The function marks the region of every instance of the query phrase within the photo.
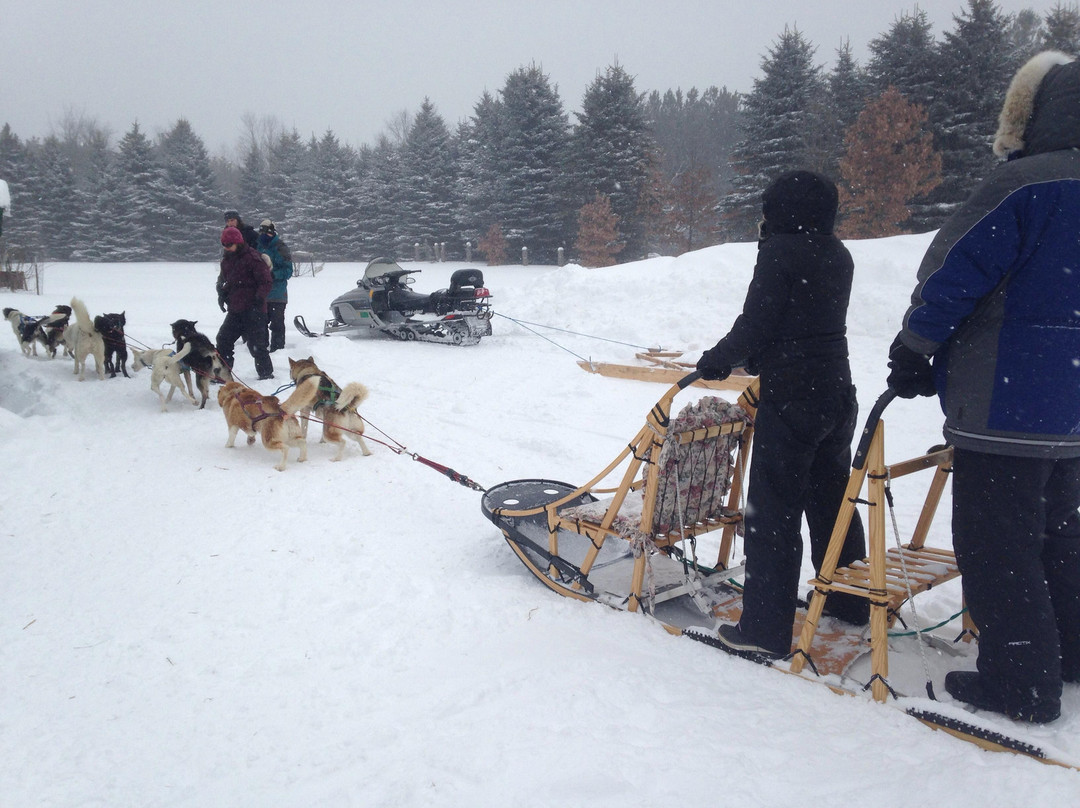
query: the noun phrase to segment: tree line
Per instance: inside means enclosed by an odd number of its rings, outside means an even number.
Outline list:
[[[185,119],[152,138],[135,123],[116,143],[95,121],[70,115],[46,138],[22,141],[6,123],[0,131],[0,176],[10,185],[13,215],[5,218],[4,241],[48,260],[112,261],[213,260],[224,208],[237,208],[252,222],[271,217],[292,246],[329,261],[422,255],[462,259],[468,244],[494,264],[516,259],[521,247],[538,263],[553,263],[559,250],[587,265],[600,266],[656,253],[672,254],[754,236],[763,186],[784,170],[809,167],[835,178],[842,189],[841,236],[874,237],[935,229],[994,164],[990,147],[1002,98],[1012,73],[1033,53],[1049,48],[1080,54],[1080,9],[1061,3],[1042,15],[1030,10],[1005,15],[993,0],[969,0],[938,41],[924,11],[905,12],[868,45],[869,59],[861,66],[845,43],[828,71],[817,62],[817,49],[795,28],[784,28],[765,55],[751,91],[743,95],[720,88],[640,92],[624,66],[611,64],[587,87],[573,121],[547,75],[534,64],[508,74],[500,91],[482,94],[469,117],[451,129],[427,98],[415,113],[402,113],[373,144],[353,148],[330,131],[306,138],[272,119],[247,117],[241,160],[213,157]]]

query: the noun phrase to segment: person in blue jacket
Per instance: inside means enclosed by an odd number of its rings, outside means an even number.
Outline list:
[[[946,676],[945,689],[958,700],[1020,720],[1044,723],[1059,717],[1063,682],[1080,682],[1080,264],[1080,63],[1050,50],[1036,55],[1016,73],[1007,92],[994,145],[995,154],[1008,159],[985,178],[938,232],[918,269],[918,281],[900,331],[890,350],[888,385],[902,398],[938,394],[945,414],[944,435],[954,448],[952,532],[967,605],[980,633],[977,671],[952,671]]]
[[[267,298],[267,312],[269,331],[269,352],[285,348],[285,311],[287,304],[287,283],[293,272],[293,266],[291,252],[288,246],[277,233],[275,224],[270,219],[263,219],[260,225],[258,240],[258,251],[270,259],[270,266],[273,282]]]

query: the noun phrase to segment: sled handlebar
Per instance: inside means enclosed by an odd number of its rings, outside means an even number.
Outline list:
[[[885,409],[897,396],[896,392],[891,388],[887,388],[885,392],[881,394],[875,403],[867,419],[851,466],[856,469],[862,469],[865,465],[870,443],[881,419],[882,414]]]
[[[677,382],[677,386],[680,391],[691,385],[700,379],[702,375],[700,370],[694,370]]]

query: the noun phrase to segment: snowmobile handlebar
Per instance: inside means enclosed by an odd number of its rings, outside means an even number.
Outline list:
[[[898,395],[892,388],[887,388],[885,392],[881,394],[875,403],[867,419],[851,466],[856,469],[862,469],[865,465],[870,443],[881,419],[884,410]]]

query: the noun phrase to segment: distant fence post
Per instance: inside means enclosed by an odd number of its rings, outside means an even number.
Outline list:
[[[557,263],[559,267],[565,266],[565,252],[564,247],[560,246],[557,251]]]
[[[446,242],[439,242],[439,258],[440,262],[446,262]]]
[[[466,241],[465,248],[466,262],[471,264],[472,260],[472,245],[471,241]]]
[[[527,246],[523,246],[521,250],[521,262],[523,266],[529,266],[528,248]]]

